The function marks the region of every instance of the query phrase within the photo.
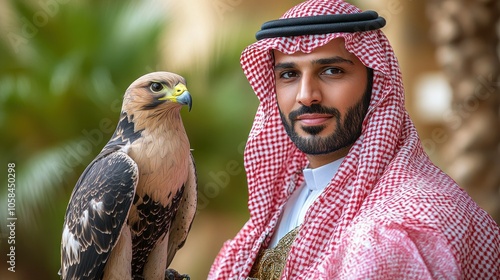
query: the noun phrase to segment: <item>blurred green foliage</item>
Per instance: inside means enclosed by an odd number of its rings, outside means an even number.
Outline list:
[[[81,172],[106,143],[113,132],[120,111],[122,95],[131,82],[145,73],[158,70],[169,71],[168,61],[163,61],[159,45],[170,22],[170,14],[147,3],[155,1],[47,1],[9,0],[4,3],[2,34],[0,45],[0,127],[3,132],[0,138],[0,152],[4,168],[0,173],[4,183],[8,162],[16,163],[17,186],[16,191],[16,274],[6,274],[7,231],[5,227],[7,194],[6,188],[0,189],[0,213],[2,238],[0,242],[0,279],[56,279],[59,266],[59,250],[64,212],[72,189]],[[205,70],[185,70],[181,75],[185,76],[194,100],[193,110],[189,113],[185,109],[182,113],[197,165],[200,196],[200,211],[210,211],[232,213],[244,219],[246,214],[246,182],[243,166],[243,149],[257,105],[257,101],[239,67],[239,52],[250,42],[226,43],[219,51],[225,55],[214,55]]]

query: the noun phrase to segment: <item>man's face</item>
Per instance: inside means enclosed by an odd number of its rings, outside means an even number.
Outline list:
[[[356,56],[350,53],[345,49],[343,39],[339,38],[332,41],[308,54],[300,52],[289,55],[274,50],[275,65],[274,69],[276,84],[277,100],[285,130],[295,144],[300,150],[309,155],[327,154],[337,151],[354,143],[361,133],[362,122],[365,116],[370,95],[367,91],[367,69]]]

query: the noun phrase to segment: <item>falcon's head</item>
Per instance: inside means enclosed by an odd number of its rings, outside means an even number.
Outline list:
[[[174,73],[166,72],[154,72],[145,75],[139,78],[130,85],[125,93],[122,110],[133,115],[141,111],[170,111],[173,109],[180,109],[182,105],[187,105],[190,111],[192,106],[192,101],[191,96],[186,87],[185,79],[181,76]]]

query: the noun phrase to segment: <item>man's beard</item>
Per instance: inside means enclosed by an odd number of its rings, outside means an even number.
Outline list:
[[[338,109],[330,107],[325,107],[318,104],[313,104],[310,106],[303,106],[294,111],[290,112],[287,119],[280,110],[280,114],[283,124],[288,135],[297,148],[306,154],[315,155],[322,154],[326,154],[337,151],[352,144],[358,139],[361,134],[363,120],[366,114],[371,96],[372,86],[372,76],[371,69],[368,69],[368,85],[366,91],[361,99],[354,106],[349,108],[342,122],[342,117]],[[308,113],[329,114],[336,120],[336,128],[330,135],[323,137],[317,135],[327,127],[325,125],[311,126],[303,126],[300,128],[310,136],[306,138],[302,137],[294,130],[297,116]]]

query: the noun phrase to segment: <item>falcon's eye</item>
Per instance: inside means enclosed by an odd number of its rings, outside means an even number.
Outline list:
[[[160,92],[162,91],[164,87],[163,86],[161,83],[157,82],[152,82],[150,86],[151,91],[156,92],[154,93]]]

